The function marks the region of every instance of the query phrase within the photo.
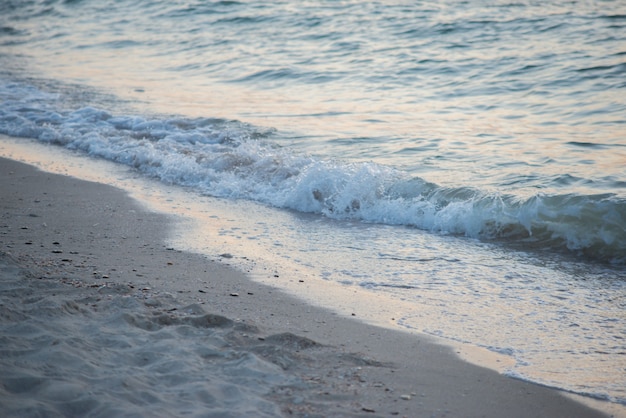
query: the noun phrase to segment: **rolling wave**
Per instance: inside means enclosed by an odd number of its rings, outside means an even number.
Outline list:
[[[297,153],[272,143],[268,132],[241,122],[207,118],[152,118],[134,115],[116,115],[94,107],[66,110],[57,108],[56,96],[41,92],[30,86],[13,83],[3,85],[2,92],[6,99],[0,109],[0,132],[12,136],[33,138],[133,167],[143,173],[169,183],[188,186],[212,196],[252,200],[276,207],[321,214],[336,219],[354,219],[366,222],[409,226],[444,234],[456,234],[479,239],[498,240],[527,248],[566,250],[600,261],[618,264],[626,264],[626,200],[614,194],[582,195],[573,193],[556,195],[540,194],[523,198],[510,194],[481,190],[470,185],[455,188],[443,187],[389,166],[368,162],[352,163],[339,160],[322,159]]]

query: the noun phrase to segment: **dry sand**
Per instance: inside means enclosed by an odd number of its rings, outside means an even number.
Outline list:
[[[427,338],[369,325],[314,307],[274,289],[249,280],[244,274],[202,256],[170,249],[164,244],[169,218],[145,210],[122,191],[109,186],[51,174],[11,160],[0,159],[0,417],[50,416],[350,416],[465,417],[591,417],[606,416],[568,398],[558,391],[505,377],[493,371],[463,362],[446,346],[439,345]]]

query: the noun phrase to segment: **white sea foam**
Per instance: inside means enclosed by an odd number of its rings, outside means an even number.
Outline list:
[[[372,162],[348,162],[337,159],[322,159],[298,153],[274,144],[263,130],[239,122],[202,118],[197,119],[115,115],[101,109],[86,107],[67,111],[59,108],[58,96],[44,93],[28,85],[6,84],[2,88],[2,95],[8,98],[0,110],[0,132],[13,136],[29,137],[134,167],[141,172],[169,183],[190,186],[208,195],[257,201],[276,207],[321,214],[336,219],[353,219],[374,223],[411,226],[430,231],[482,239],[495,239],[542,248],[567,249],[601,260],[617,263],[626,262],[626,202],[614,195],[537,195],[523,199],[510,194],[476,189],[470,185],[454,188],[439,186],[399,170]]]

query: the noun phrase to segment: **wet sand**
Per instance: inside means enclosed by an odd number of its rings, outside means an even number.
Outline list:
[[[305,303],[274,288],[254,282],[238,271],[200,255],[169,248],[164,242],[173,220],[161,214],[151,213],[118,188],[43,172],[12,160],[0,159],[0,416],[282,416],[597,417],[606,415],[576,402],[558,391],[514,379],[460,360],[450,347],[437,344],[433,339],[366,324]]]

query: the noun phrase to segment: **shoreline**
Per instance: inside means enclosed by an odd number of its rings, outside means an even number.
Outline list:
[[[165,243],[172,221],[165,216],[147,211],[122,191],[110,186],[47,173],[13,160],[0,159],[0,182],[3,211],[0,240],[2,253],[11,255],[6,266],[18,265],[28,283],[44,276],[54,285],[56,298],[68,296],[79,302],[101,290],[125,288],[115,296],[139,302],[135,310],[150,310],[145,315],[167,315],[175,326],[183,326],[185,316],[217,315],[230,320],[229,330],[238,335],[234,341],[224,340],[239,350],[280,368],[281,383],[269,388],[269,393],[258,395],[287,415],[318,414],[322,416],[425,416],[606,416],[568,398],[563,392],[512,379],[463,361],[453,354],[452,349],[416,335],[366,324],[308,304],[275,288],[255,282],[239,271],[199,255],[173,249]],[[86,303],[82,309],[97,323],[99,313]],[[278,342],[261,349],[248,342],[269,340]],[[267,350],[282,350],[286,353],[279,359],[267,355]],[[0,391],[0,406],[16,395]],[[210,412],[210,405],[197,404],[195,413]],[[291,367],[284,368],[286,357]],[[210,372],[211,364],[202,364]],[[78,288],[81,295],[71,295]],[[19,395],[29,397],[29,390]],[[3,303],[8,294],[2,291]]]

